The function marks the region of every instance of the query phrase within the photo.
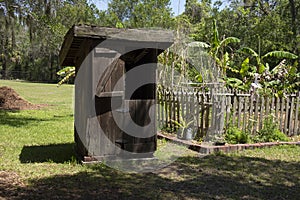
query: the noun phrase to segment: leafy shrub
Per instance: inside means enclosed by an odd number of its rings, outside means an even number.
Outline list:
[[[270,115],[264,119],[263,124],[263,128],[259,131],[257,133],[253,138],[254,142],[266,142],[283,141],[289,141],[289,138],[282,132],[278,129],[278,124],[275,122],[274,117],[275,116]]]
[[[164,127],[161,128],[161,131],[169,133],[173,133],[176,132],[176,129],[174,128],[164,126]]]
[[[243,132],[243,131],[235,127],[231,127],[229,128],[228,128],[226,132],[225,137],[226,142],[230,143],[231,144],[241,144],[248,143],[250,141],[249,136],[247,132]]]

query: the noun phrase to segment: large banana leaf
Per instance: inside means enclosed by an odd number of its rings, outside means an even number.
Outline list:
[[[247,86],[248,85],[245,85],[243,81],[237,78],[225,78],[226,84],[231,87],[234,88],[240,89],[241,90],[245,90]]]
[[[298,57],[298,56],[292,53],[284,51],[272,51],[268,53],[263,56],[262,58],[269,57],[273,57],[281,59],[287,58],[288,59],[297,59]]]
[[[241,68],[239,72],[243,78],[244,77],[245,77],[248,72],[250,67],[249,62],[249,58],[246,58],[241,65]]]
[[[249,54],[255,57],[259,57],[259,55],[252,49],[248,47],[243,47],[237,51],[240,52],[241,52]]]
[[[221,47],[224,47],[231,43],[239,43],[240,41],[241,40],[235,37],[229,37],[224,39],[219,43],[219,45],[217,47],[215,53],[214,51],[214,56],[216,56],[218,52]]]
[[[226,46],[231,43],[240,43],[240,39],[235,37],[228,37],[226,38],[221,41],[219,46],[222,47],[222,46]]]

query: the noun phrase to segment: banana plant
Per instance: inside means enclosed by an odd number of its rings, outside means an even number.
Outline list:
[[[240,39],[235,37],[228,37],[221,40],[219,36],[219,34],[217,26],[217,22],[215,19],[213,22],[213,37],[211,43],[209,44],[205,42],[192,42],[192,43],[188,45],[191,46],[196,47],[194,46],[200,47],[204,49],[208,49],[208,52],[213,59],[214,59],[216,63],[221,69],[223,73],[223,75],[226,75],[226,70],[228,69],[230,61],[230,57],[228,52],[221,51],[230,44],[235,43],[240,43]]]
[[[292,53],[285,51],[273,51],[269,52],[262,56],[261,56],[256,52],[252,49],[248,47],[243,47],[237,52],[240,52],[248,54],[256,59],[257,72],[260,74],[262,74],[269,66],[269,64],[264,62],[264,59],[268,57],[273,57],[279,59],[297,59],[298,57],[298,56]]]
[[[225,77],[224,79],[227,85],[228,86],[232,88],[244,91],[249,91],[249,90],[257,73],[256,72],[256,67],[250,64],[250,60],[251,59],[247,58],[242,62],[240,69],[238,69],[231,67],[228,68],[230,71],[237,75],[236,77]]]
[[[263,76],[264,80],[262,81],[264,81],[263,85],[268,89],[275,94],[275,96],[285,96],[285,92],[291,93],[296,92],[299,90],[300,82],[300,74],[297,70],[297,66],[286,65],[286,60],[283,60],[274,68],[270,71],[266,71]],[[275,89],[276,93],[274,93]]]
[[[298,58],[298,56],[292,53],[285,51],[273,51],[269,52],[262,56],[261,56],[256,52],[252,49],[248,47],[244,47],[237,51],[239,52],[249,54],[256,59],[256,63],[253,65],[249,65],[249,57],[246,58],[244,62],[248,60],[248,66],[256,66],[254,69],[250,70],[242,64],[242,69],[241,67],[240,75],[248,77],[247,81],[251,80],[253,73],[258,73],[260,78],[260,82],[261,88],[259,88],[259,92],[263,95],[267,95],[284,96],[285,92],[294,92],[299,86],[299,81],[300,75],[297,71],[297,68],[286,64],[286,59],[290,59],[293,60]],[[268,57],[272,57],[281,60],[279,64],[271,69],[269,65],[264,59]]]
[[[211,47],[210,52],[214,59],[216,60],[217,64],[223,68],[223,70],[226,70],[226,68],[224,67],[228,66],[228,60],[229,60],[228,52],[225,53],[225,56],[219,54],[224,52],[220,52],[220,49],[224,48],[230,44],[233,43],[240,43],[240,39],[239,39],[235,37],[229,37],[225,38],[222,40],[220,40],[218,31],[217,27],[217,23],[216,20],[214,20],[213,25],[213,41]],[[225,64],[224,61],[227,61]],[[228,58],[226,58],[227,56]]]

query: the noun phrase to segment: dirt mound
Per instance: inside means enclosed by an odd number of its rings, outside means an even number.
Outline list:
[[[5,86],[1,87],[0,88],[0,109],[5,110],[20,110],[37,109],[41,107],[41,105],[35,105],[27,101],[17,94],[12,88]]]

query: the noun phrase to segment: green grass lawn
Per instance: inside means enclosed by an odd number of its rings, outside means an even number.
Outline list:
[[[300,147],[294,146],[283,146],[264,149],[249,150],[238,153],[209,155],[203,158],[192,152],[185,156],[181,156],[177,161],[164,168],[152,173],[137,174],[118,171],[100,164],[96,165],[81,165],[76,162],[73,147],[73,85],[64,85],[58,88],[53,84],[43,84],[0,80],[0,86],[6,85],[12,87],[24,98],[35,104],[46,104],[49,105],[39,110],[31,110],[10,112],[6,111],[0,111],[0,199],[132,199],[300,199]]]

